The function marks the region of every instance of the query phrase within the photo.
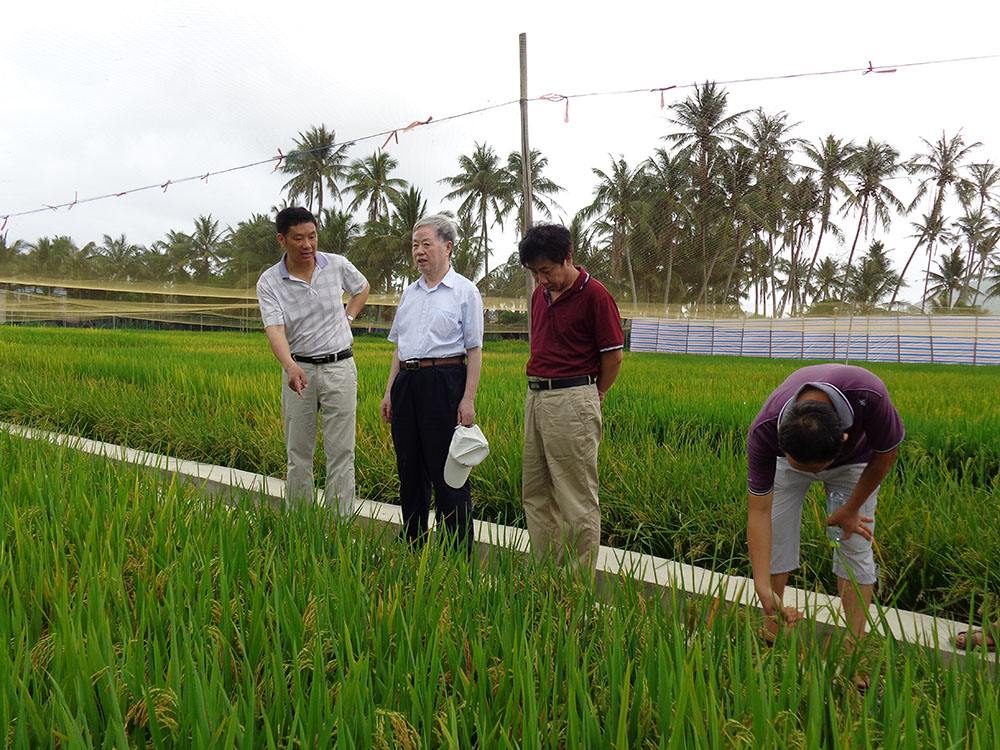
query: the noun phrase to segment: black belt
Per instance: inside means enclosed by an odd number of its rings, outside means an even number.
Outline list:
[[[465,355],[455,355],[450,357],[438,358],[429,358],[411,359],[399,362],[401,369],[409,371],[417,371],[423,368],[442,366],[465,365]]]
[[[318,365],[333,363],[351,358],[353,355],[352,347],[348,348],[334,354],[330,354],[314,357],[292,354],[292,359],[297,362]]]
[[[535,391],[551,390],[590,385],[597,382],[597,376],[593,375],[585,375],[585,376],[551,379],[529,377],[528,382],[529,389]]]

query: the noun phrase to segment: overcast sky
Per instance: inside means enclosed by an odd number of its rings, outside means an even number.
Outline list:
[[[529,96],[654,87],[757,76],[1000,53],[1000,2],[685,3],[617,2],[521,3],[145,2],[89,2],[19,2],[4,9],[0,65],[4,112],[0,129],[0,215],[191,175],[267,158],[312,125],[327,124],[343,140],[518,98],[518,32],[529,34]],[[983,141],[976,160],[1000,160],[1000,120],[996,98],[1000,58],[866,76],[858,74],[728,86],[732,111],[751,108],[788,112],[799,136],[812,140],[829,133],[863,142],[869,137],[889,141],[907,157],[926,139],[962,129],[968,141]],[[148,244],[172,229],[189,229],[195,216],[209,213],[228,226],[281,201],[284,178],[263,166],[208,180],[9,220],[7,236],[31,241],[43,235],[69,234],[79,243],[125,233],[132,242]],[[562,103],[534,102],[530,111],[531,145],[550,157],[549,175],[568,189],[558,200],[568,216],[591,200],[593,166],[606,168],[609,153],[637,162],[649,155],[671,127],[655,93],[572,100],[566,125]],[[399,174],[422,189],[433,210],[445,206],[437,179],[457,172],[457,156],[485,140],[503,155],[519,147],[519,112],[517,106],[413,130],[388,147],[400,162]],[[900,265],[909,251],[907,218],[888,237]],[[382,139],[357,145],[350,155],[365,156],[382,143]],[[667,105],[690,93],[682,89],[667,93]],[[903,182],[900,197],[908,203],[913,190]],[[501,260],[513,249],[509,244],[494,251]]]

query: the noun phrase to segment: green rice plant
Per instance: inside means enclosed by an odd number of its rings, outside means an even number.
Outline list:
[[[260,334],[21,329],[6,329],[0,339],[0,419],[277,476],[285,474],[279,405],[280,372]],[[768,392],[802,362],[737,358],[627,354],[621,377],[604,404],[605,432],[600,459],[604,543],[743,575],[750,573],[745,544],[745,433]],[[867,364],[887,382],[908,429],[897,470],[880,491],[877,540],[881,577],[879,599],[911,610],[967,618],[972,600],[1000,593],[1000,411],[992,404],[1000,385],[997,367]],[[478,420],[491,441],[491,456],[471,475],[477,516],[505,523],[524,524],[519,500],[526,345],[519,341],[489,341],[486,346],[484,373],[477,404]],[[359,337],[355,347],[359,372],[357,456],[359,493],[374,500],[395,502],[398,490],[390,432],[377,416],[392,348],[382,339]],[[831,592],[830,552],[822,526],[821,498],[814,492],[803,533],[803,567],[792,583]],[[322,457],[317,452],[317,477],[322,481]]]
[[[337,526],[320,507],[280,512],[247,495],[227,505],[204,498],[196,489],[58,447],[0,436],[0,640],[0,732],[6,747],[516,747],[950,747],[993,748],[1000,739],[1000,690],[988,664],[976,658],[945,663],[935,652],[872,638],[864,655],[846,656],[837,637],[829,642],[806,626],[784,634],[774,648],[763,648],[755,633],[759,623],[746,612],[668,595],[664,603],[648,599],[634,580],[624,576],[600,596],[591,584],[501,550],[476,564],[433,543],[414,551],[381,533]],[[855,670],[871,673],[874,687],[862,696],[850,684]]]

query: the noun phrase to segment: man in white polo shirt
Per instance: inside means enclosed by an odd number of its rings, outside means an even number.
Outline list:
[[[317,225],[314,216],[306,208],[294,207],[281,210],[276,217],[277,240],[284,252],[279,262],[262,272],[256,289],[265,331],[275,357],[283,368],[282,411],[287,453],[286,502],[314,499],[313,460],[316,445],[317,415],[321,416],[326,460],[325,504],[346,517],[352,513],[355,494],[354,458],[356,433],[357,371],[352,352],[351,323],[364,306],[370,290],[366,279],[344,256],[317,251]],[[350,295],[346,308],[343,304],[343,293]]]
[[[432,215],[417,221],[412,232],[412,257],[421,277],[403,291],[388,338],[396,345],[381,410],[383,420],[391,423],[400,484],[400,498],[406,539],[417,543],[427,532],[432,487],[440,524],[459,546],[472,552],[473,512],[468,480],[460,489],[451,488],[444,478],[444,467],[456,425],[471,426],[475,421],[475,399],[481,370],[484,317],[482,300],[476,285],[450,267],[450,256],[458,235],[455,224],[447,215]]]

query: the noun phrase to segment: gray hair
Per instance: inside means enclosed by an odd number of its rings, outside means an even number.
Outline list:
[[[429,226],[433,228],[441,242],[446,244],[450,241],[454,246],[457,242],[457,227],[453,219],[449,216],[445,214],[436,214],[420,218],[414,225],[412,231],[414,234],[420,227]]]

